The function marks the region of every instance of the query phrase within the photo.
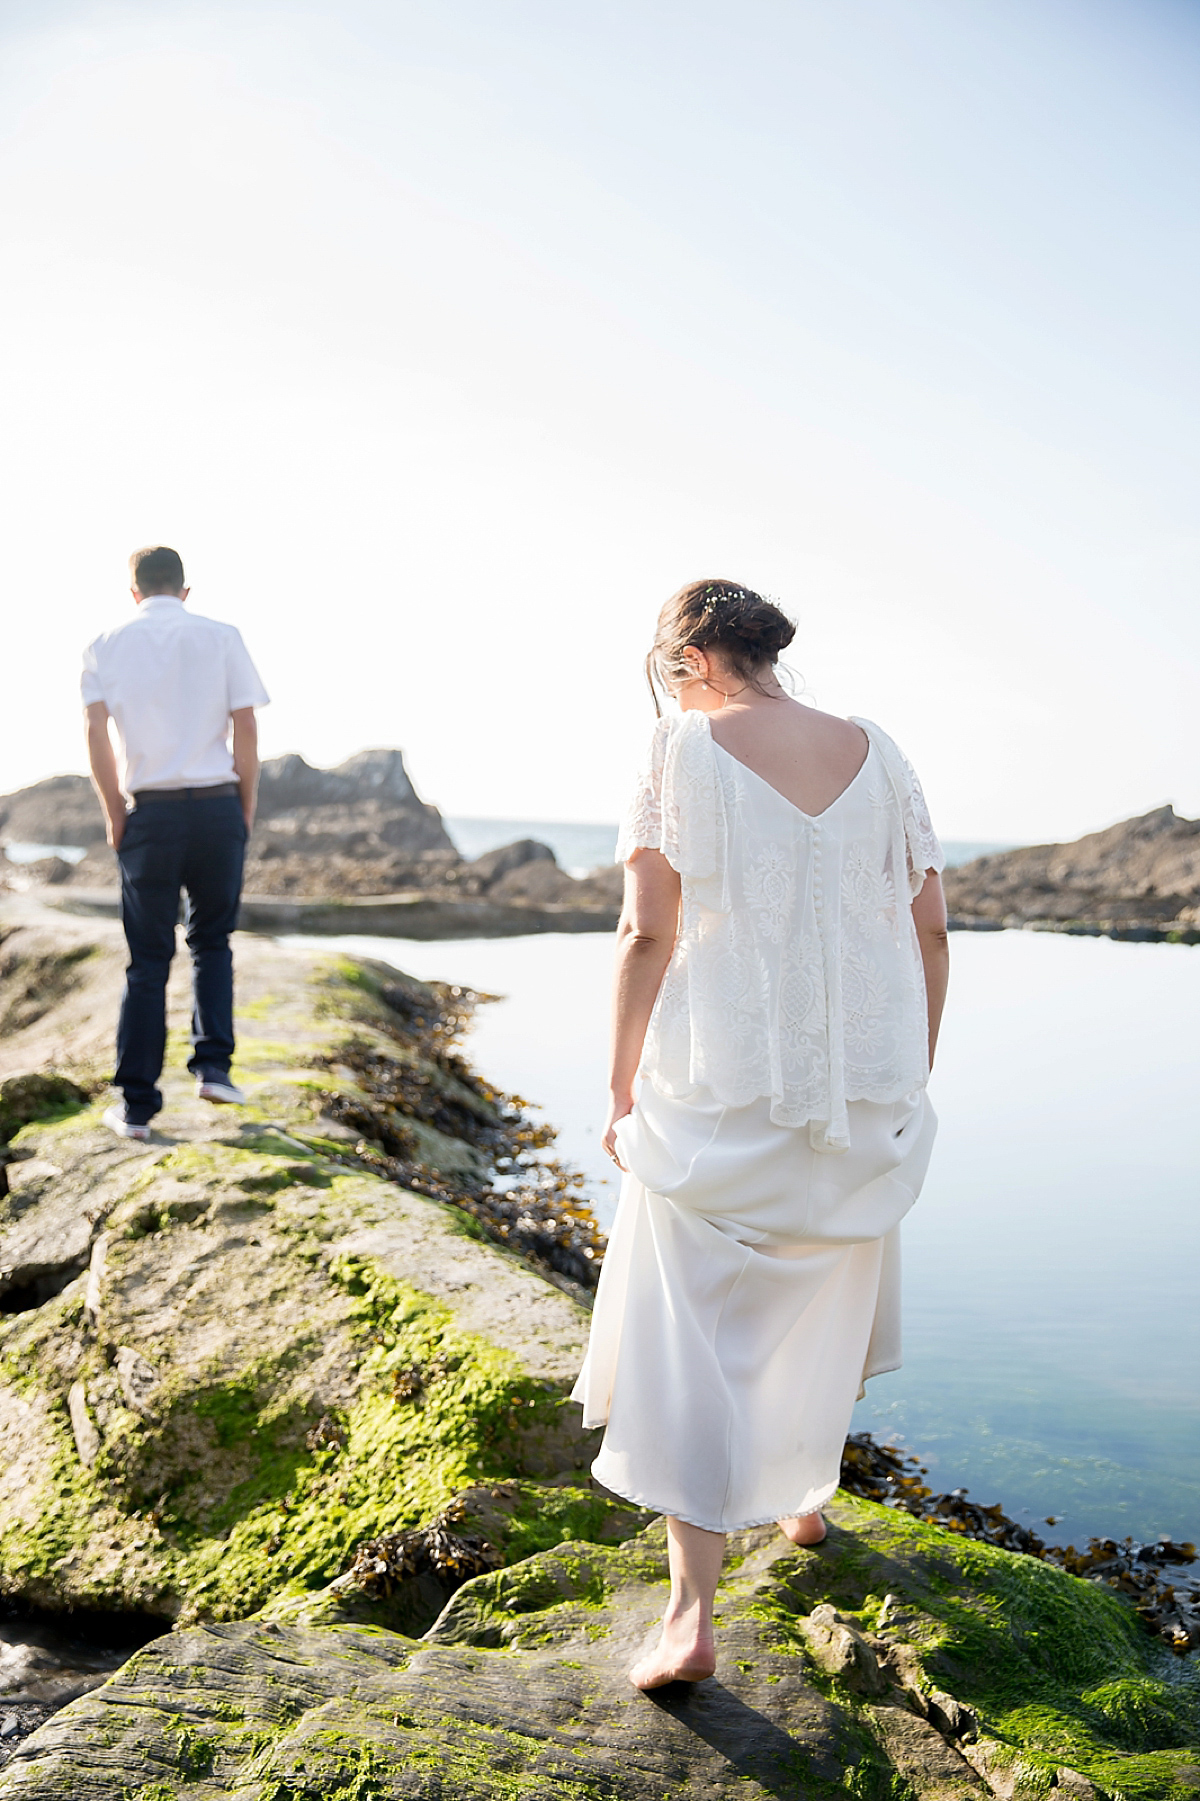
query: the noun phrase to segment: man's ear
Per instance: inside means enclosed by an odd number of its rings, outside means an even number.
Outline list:
[[[136,605],[140,605],[144,597],[138,587],[135,585],[131,587],[130,591]]]
[[[190,592],[190,586],[184,586],[180,592],[179,597],[182,601],[186,601]]]

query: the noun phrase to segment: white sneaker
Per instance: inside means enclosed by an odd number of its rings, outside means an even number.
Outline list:
[[[135,1123],[128,1120],[124,1104],[114,1104],[105,1111],[101,1122],[120,1138],[141,1141],[149,1141],[151,1134],[151,1126],[147,1123]]]
[[[219,1104],[244,1105],[247,1099],[246,1093],[225,1078],[199,1078],[197,1084],[197,1095],[200,1099]]]

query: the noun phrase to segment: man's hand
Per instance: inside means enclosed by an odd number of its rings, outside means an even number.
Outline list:
[[[107,842],[115,851],[119,850],[125,831],[127,816],[125,798],[121,791],[114,752],[108,729],[109,712],[104,702],[94,702],[86,707],[86,737],[92,781],[105,813]]]

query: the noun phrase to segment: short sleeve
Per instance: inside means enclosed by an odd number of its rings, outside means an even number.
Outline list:
[[[898,752],[904,776],[902,798],[909,879],[912,898],[919,896],[928,872],[942,873],[945,863],[944,853],[934,830],[922,787],[914,769],[902,752]]]
[[[81,679],[81,694],[84,707],[99,702],[104,702],[106,698],[99,670],[98,648],[99,640],[95,640],[84,652]]]
[[[663,775],[668,737],[668,721],[663,717],[658,723],[641,768],[636,786],[619,831],[615,859],[619,863],[625,863],[638,848],[663,849],[663,818],[662,801]]]
[[[923,887],[927,872],[941,873],[945,864],[944,853],[934,830],[921,785],[913,766],[892,739],[871,721],[852,716],[851,722],[864,729],[884,761],[894,793],[899,804],[906,846],[906,858],[911,898],[915,899]]]
[[[270,698],[236,628],[229,626],[226,650],[226,668],[230,711],[251,707],[260,707],[269,704]]]

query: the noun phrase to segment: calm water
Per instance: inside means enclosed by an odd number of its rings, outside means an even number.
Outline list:
[[[926,1190],[905,1227],[906,1365],[871,1383],[855,1423],[922,1451],[937,1488],[961,1486],[1029,1521],[1060,1516],[1048,1538],[1079,1541],[1091,1534],[1200,1536],[1200,1118],[1196,1022],[1200,1015],[1200,949],[1007,932],[955,935],[952,999],[931,1092],[942,1125]],[[597,1212],[608,1219],[616,1196],[600,1146],[611,938],[598,935],[434,943],[358,938],[332,942],[425,976],[459,982],[508,997],[480,1010],[469,1048],[473,1060],[494,1082],[537,1101],[560,1130],[559,1152],[589,1174]]]
[[[596,868],[613,863],[618,831],[616,824],[482,819],[449,817],[443,821],[459,853],[470,860],[522,838],[533,838],[551,847],[560,866],[575,876],[584,876]],[[944,848],[949,866],[955,866],[980,855],[1011,847],[996,843],[945,843]],[[38,849],[39,854],[49,854],[49,847],[21,847]]]

